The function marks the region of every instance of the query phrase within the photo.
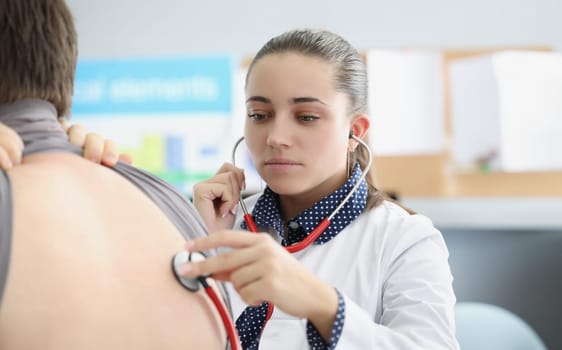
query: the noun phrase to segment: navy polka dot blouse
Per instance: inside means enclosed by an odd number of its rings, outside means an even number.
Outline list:
[[[359,179],[362,173],[360,168],[357,164],[347,182],[334,192],[287,222],[287,240],[283,234],[285,226],[280,214],[278,196],[268,188],[266,188],[254,207],[252,214],[257,225],[260,229],[267,228],[267,232],[272,232],[277,235],[283,246],[291,245],[301,241],[324,219],[330,215],[350,191]],[[364,211],[367,197],[367,184],[364,180],[358,189],[333,218],[330,225],[316,240],[313,244],[319,245],[327,243],[332,239]],[[235,322],[243,349],[249,350],[258,349],[260,337],[265,323],[269,304],[265,302],[257,307],[247,307]],[[329,343],[327,345],[311,322],[307,322],[307,338],[310,348],[315,350],[326,349],[334,349],[342,333],[345,317],[345,304],[342,296],[338,290],[338,309]],[[240,228],[247,229],[247,225],[243,221]]]

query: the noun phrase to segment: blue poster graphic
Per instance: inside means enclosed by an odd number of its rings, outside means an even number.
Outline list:
[[[119,59],[105,60],[80,60],[77,65],[72,114],[102,114],[109,113],[128,114],[174,112],[186,113],[207,112],[230,113],[232,108],[232,83],[233,61],[230,56],[195,56],[183,58]]]

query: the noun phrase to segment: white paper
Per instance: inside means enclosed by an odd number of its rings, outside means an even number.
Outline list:
[[[500,113],[500,122],[502,126],[501,145],[501,162],[503,170],[510,171],[558,170],[562,169],[562,55],[557,53],[521,52],[499,54],[493,59],[498,82]]]
[[[452,62],[450,66],[450,86],[451,136],[451,153],[457,169],[464,170],[476,170],[478,161],[487,159],[490,166],[496,166],[500,151],[500,128],[497,81],[494,77],[493,63],[489,56],[480,56]]]
[[[442,57],[440,52],[420,50],[370,50],[367,55],[369,82],[369,113],[371,121],[370,141],[375,155],[433,154],[441,152],[444,148],[444,135],[443,74]]]
[[[562,66],[562,55],[558,53],[540,52],[510,51],[458,61],[451,64],[451,105],[453,132],[453,157],[456,165],[460,168],[469,168],[491,152],[495,152],[496,157],[491,164],[493,169],[505,171],[545,171],[562,169]]]

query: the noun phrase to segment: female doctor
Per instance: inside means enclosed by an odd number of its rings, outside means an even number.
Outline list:
[[[246,80],[246,106],[245,141],[257,171],[267,185],[264,191],[247,199],[245,203],[261,234],[250,233],[237,204],[244,185],[244,172],[230,164],[224,164],[214,177],[194,186],[194,203],[212,235],[188,242],[186,250],[203,251],[219,247],[223,253],[200,262],[183,265],[182,274],[187,277],[212,274],[215,279],[230,282],[232,306],[243,349],[433,349],[458,349],[454,323],[454,295],[446,245],[440,233],[426,217],[408,212],[392,202],[385,200],[367,175],[368,151],[357,140],[365,137],[370,126],[367,114],[367,77],[366,68],[357,50],[341,37],[328,31],[293,30],[273,38],[262,47],[250,65]],[[91,159],[116,159],[113,145],[101,156],[103,141],[95,135],[84,145]],[[334,214],[329,224],[310,245],[302,241],[326,218]],[[286,248],[296,246],[298,251],[291,254]],[[84,137],[77,137],[75,143],[84,144]]]
[[[244,231],[248,227],[236,207],[244,181],[244,171],[225,163],[214,177],[194,186],[194,204],[213,234],[187,243],[187,251],[203,251],[213,248],[227,248],[224,253],[201,262],[185,265],[183,271],[184,276],[212,274],[215,278],[229,282],[240,298],[233,306],[241,342],[245,349],[383,349],[457,349],[454,322],[454,295],[447,249],[440,233],[426,217],[409,213],[399,206],[384,199],[368,177],[361,181],[362,172],[367,172],[367,151],[351,135],[364,139],[370,126],[367,114],[367,72],[359,53],[343,38],[327,31],[293,30],[273,38],[262,47],[250,65],[246,79],[246,106],[245,141],[257,171],[267,185],[264,191],[247,199],[246,204],[257,226],[268,233],[256,234]],[[359,179],[360,185],[314,242],[292,255],[285,248],[300,242],[337,208]],[[275,306],[270,319],[266,322],[269,303]]]

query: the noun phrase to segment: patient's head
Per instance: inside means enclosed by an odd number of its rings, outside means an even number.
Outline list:
[[[75,69],[77,57],[77,37],[71,13],[64,0],[1,0],[0,5],[0,78],[0,104],[7,104],[23,98],[37,98],[51,102],[56,108],[59,116],[67,115],[70,110]]]

